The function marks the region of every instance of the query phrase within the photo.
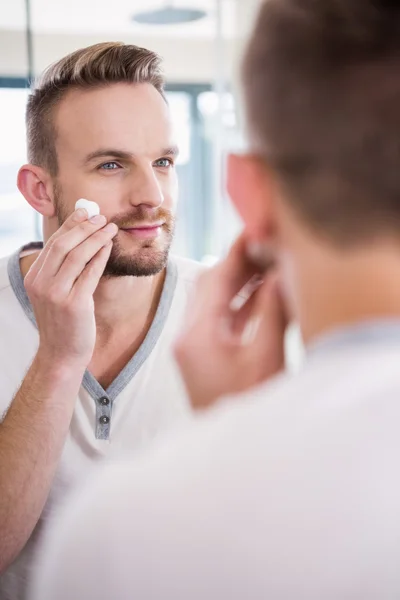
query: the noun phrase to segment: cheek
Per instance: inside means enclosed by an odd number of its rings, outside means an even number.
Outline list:
[[[76,173],[68,178],[64,176],[61,182],[62,196],[65,202],[73,206],[78,199],[83,198],[97,203],[102,208],[107,206],[110,202],[110,194],[115,198],[118,187],[108,178],[93,177]]]
[[[66,214],[71,214],[74,210],[76,201],[81,198],[97,203],[100,208],[100,212],[109,219],[118,213],[124,211],[123,200],[124,195],[121,179],[117,177],[102,177],[96,174],[89,174],[80,172],[76,170],[67,172],[64,168],[58,179],[58,183],[61,194],[61,200]]]
[[[86,176],[81,178],[74,186],[74,195],[75,201],[79,198],[83,198],[97,203],[100,208],[100,212],[108,218],[110,218],[117,213],[123,211],[124,207],[123,202],[124,194],[124,190],[121,179],[117,177]]]
[[[288,252],[282,251],[279,255],[279,272],[280,276],[281,290],[286,308],[291,319],[296,319],[298,315],[298,298],[296,294],[296,271],[292,260]]]
[[[163,206],[168,209],[174,212],[177,206],[178,201],[179,189],[179,185],[177,176],[175,171],[173,174],[158,181],[160,185],[163,195],[164,199]]]

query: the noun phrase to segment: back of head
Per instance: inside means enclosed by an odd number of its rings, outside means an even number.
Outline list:
[[[55,146],[56,132],[54,125],[53,110],[71,89],[92,89],[116,83],[150,83],[163,95],[164,80],[161,70],[161,59],[157,54],[149,50],[128,44],[109,42],[98,44],[78,50],[50,66],[37,82],[29,98],[26,116],[27,127],[28,157],[31,163],[48,169],[54,176],[57,172],[57,159]]]
[[[254,150],[264,156],[274,169],[283,187],[286,198],[305,224],[338,244],[362,243],[374,237],[400,234],[400,2],[393,0],[265,0],[243,66],[243,76],[250,133]]]

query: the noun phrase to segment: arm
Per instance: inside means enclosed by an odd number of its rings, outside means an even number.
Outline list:
[[[188,307],[182,330],[175,347],[175,355],[194,409],[203,409],[212,405],[222,397],[244,392],[274,376],[284,368],[284,335],[288,320],[279,289],[278,273],[272,268],[262,274],[263,282],[253,287],[251,283],[254,275],[261,276],[256,267],[246,256],[244,235],[234,245],[226,259],[200,276],[192,301]],[[244,304],[236,307],[235,298],[244,288],[250,295]]]
[[[0,428],[0,532],[0,573],[5,570],[23,548],[38,520],[48,496],[51,484],[65,441],[84,370],[67,368],[54,366],[47,358],[38,353],[19,390]]]
[[[114,226],[108,230],[104,228],[105,220],[95,223],[88,221],[84,214],[75,213],[50,240],[25,279],[25,285],[35,311],[40,340],[38,352],[0,428],[0,574],[12,563],[27,542],[39,518],[47,499],[54,474],[61,455],[84,372],[90,361],[96,337],[93,296],[111,251],[111,240],[117,230]]]

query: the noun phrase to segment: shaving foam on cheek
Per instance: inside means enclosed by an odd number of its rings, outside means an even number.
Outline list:
[[[75,210],[81,209],[85,209],[87,211],[89,219],[95,216],[100,214],[100,209],[97,203],[84,199],[80,199],[76,202],[75,206]]]

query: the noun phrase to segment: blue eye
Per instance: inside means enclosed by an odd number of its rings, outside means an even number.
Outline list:
[[[103,170],[115,170],[120,168],[118,164],[116,162],[112,161],[111,161],[100,165],[100,167],[99,168]]]
[[[172,160],[168,158],[162,158],[155,161],[155,165],[156,167],[167,168],[173,166],[173,164],[174,164]]]

